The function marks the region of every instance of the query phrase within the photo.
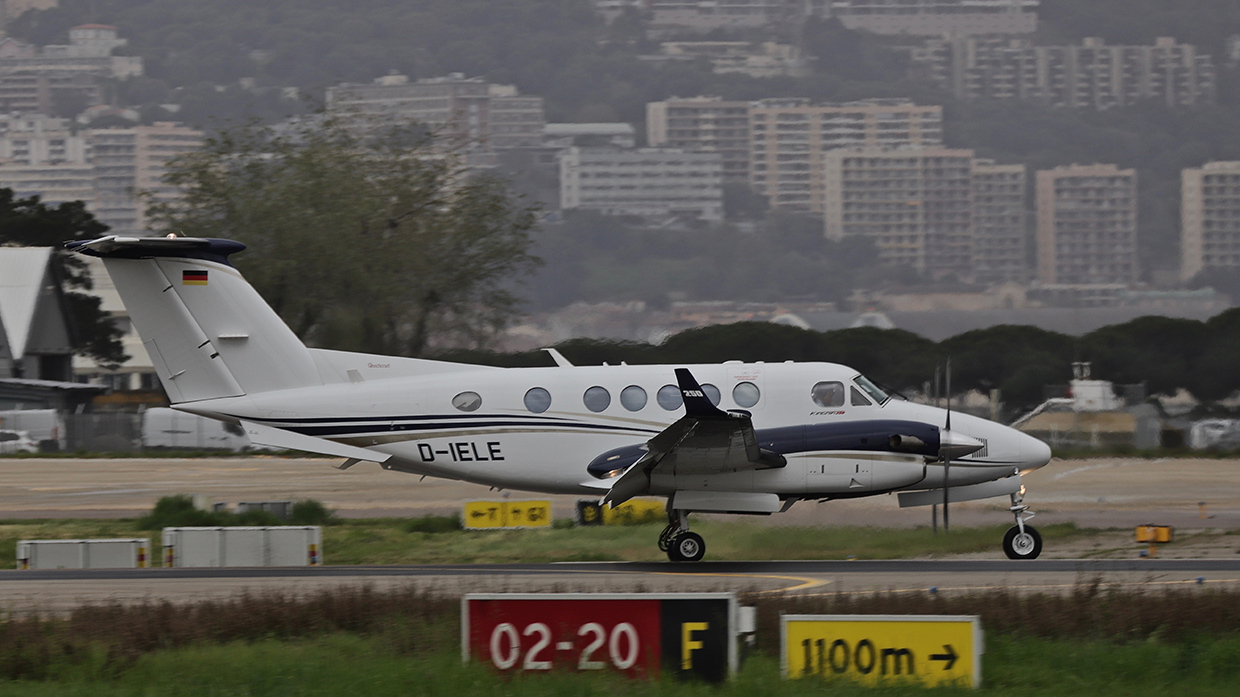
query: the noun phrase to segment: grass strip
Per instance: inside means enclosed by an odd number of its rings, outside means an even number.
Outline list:
[[[311,639],[291,641],[265,640],[158,650],[119,670],[108,663],[106,654],[46,680],[0,681],[0,695],[64,697],[83,695],[107,697],[230,695],[266,696],[363,694],[373,697],[420,695],[486,695],[592,697],[779,695],[909,695],[942,694],[1095,696],[1116,694],[1157,697],[1169,695],[1234,695],[1240,668],[1234,658],[1240,650],[1240,634],[1177,643],[1059,640],[1003,635],[990,637],[983,664],[984,687],[979,691],[946,688],[931,690],[901,686],[870,688],[813,679],[782,680],[776,658],[766,655],[750,656],[733,682],[718,686],[662,680],[635,681],[609,674],[541,674],[507,678],[496,675],[486,666],[461,664],[457,653],[443,649],[426,656],[404,651],[388,637],[363,637],[343,632]]]

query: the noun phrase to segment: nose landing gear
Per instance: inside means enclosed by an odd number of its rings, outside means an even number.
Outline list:
[[[1025,522],[1037,514],[1028,511],[1028,506],[1023,504],[1023,486],[1021,491],[1010,494],[1012,504],[1008,510],[1015,516],[1016,524],[1006,532],[1003,542],[1003,548],[1006,555],[1009,559],[1036,559],[1040,554],[1042,547],[1042,539],[1037,530]]]
[[[669,523],[659,536],[658,545],[660,550],[666,552],[670,561],[676,562],[680,561],[695,562],[703,558],[705,550],[705,544],[703,538],[699,535],[689,531],[688,518],[688,511],[682,511],[674,510],[669,507],[668,513]]]

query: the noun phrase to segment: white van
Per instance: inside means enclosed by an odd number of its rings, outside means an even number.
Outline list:
[[[142,428],[142,442],[144,448],[163,448],[189,450],[216,449],[238,452],[248,449],[250,443],[240,426],[181,412],[168,408],[150,408],[143,413]]]
[[[30,410],[8,410],[0,411],[0,430],[25,432],[28,437],[37,444],[38,448],[46,451],[63,450],[66,446],[66,431],[62,417],[55,409],[34,409]]]

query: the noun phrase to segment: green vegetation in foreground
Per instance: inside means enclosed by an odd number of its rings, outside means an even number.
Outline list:
[[[394,635],[370,638],[337,633],[307,640],[238,642],[155,651],[122,668],[102,652],[89,663],[68,668],[46,681],[0,681],[0,695],[46,696],[215,695],[383,695],[570,695],[577,697],[624,695],[661,695],[727,697],[731,695],[923,695],[928,691],[915,688],[866,688],[808,680],[782,681],[778,659],[771,655],[752,656],[734,681],[721,687],[668,680],[634,681],[607,674],[578,675],[558,674],[503,679],[481,665],[461,665],[457,652],[443,648],[430,654],[403,649]],[[1235,681],[1240,678],[1240,636],[1234,635],[1175,643],[1148,641],[1119,644],[1107,641],[1053,640],[1007,636],[990,637],[984,661],[982,690],[934,689],[930,694],[1053,695],[1235,695]]]
[[[567,527],[531,530],[423,532],[448,528],[441,518],[418,519],[378,518],[341,520],[323,528],[325,562],[331,565],[378,564],[551,562],[556,561],[658,561],[666,559],[655,544],[663,524],[623,526]],[[999,543],[1008,524],[976,528],[953,528],[950,534],[935,535],[928,526],[911,529],[851,526],[841,527],[790,527],[750,521],[694,520],[694,529],[707,540],[707,560],[862,559],[895,559],[991,551],[1000,558]],[[13,568],[18,539],[63,539],[115,537],[145,537],[158,544],[159,534],[143,527],[140,520],[10,520],[0,521],[0,568]],[[1039,528],[1047,545],[1097,533],[1068,523]],[[148,557],[157,562],[161,555],[154,553]],[[216,525],[222,523],[176,523]]]

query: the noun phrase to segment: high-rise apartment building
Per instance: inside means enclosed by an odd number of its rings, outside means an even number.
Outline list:
[[[1240,162],[1208,162],[1202,168],[1182,170],[1181,278],[1186,281],[1202,271],[1209,269],[1225,269],[1232,270],[1240,268]]]
[[[872,239],[884,263],[910,266],[935,277],[954,273],[963,278],[972,278],[974,257],[973,247],[974,225],[973,217],[974,153],[970,150],[910,147],[892,148],[863,147],[831,150],[823,156],[824,170],[825,235],[831,240],[849,236],[863,236]]]
[[[406,125],[419,124],[426,125],[442,144],[469,151],[483,151],[520,147],[538,147],[546,117],[542,97],[519,96],[515,87],[489,84],[481,78],[465,78],[463,74],[455,73],[444,77],[409,81],[405,75],[387,75],[369,84],[341,84],[327,89],[326,104],[329,113],[368,126]]]
[[[695,0],[645,0],[645,9],[650,12],[650,23],[654,26],[668,26],[700,31],[719,29],[738,29],[762,27],[774,21],[803,14],[799,0],[713,0],[706,2]]]
[[[1015,99],[1036,101],[1055,106],[1103,110],[1157,99],[1170,107],[1214,103],[1216,95],[1216,73],[1212,58],[1188,44],[1177,44],[1174,38],[1159,37],[1153,46],[1107,46],[1100,38],[1088,38],[1079,46],[1036,46],[1024,39],[956,37],[929,41],[921,48],[913,50],[913,61],[921,65],[931,79],[948,88],[960,99]]]
[[[934,36],[945,35],[999,34],[1032,34],[1037,28],[1037,15],[1031,11],[1039,5],[1038,0],[807,0],[807,8],[811,13],[837,18],[846,28],[881,34]]]
[[[722,220],[722,159],[718,153],[696,152],[655,148],[630,149],[574,146],[560,153],[561,207],[565,209],[588,209],[612,215],[631,215],[653,217],[687,215],[710,221]]]
[[[750,157],[750,137],[749,102],[735,101],[724,101],[717,97],[697,97],[686,99],[671,99],[647,104],[647,144],[656,147],[666,147],[703,152],[718,152],[722,157],[724,183],[749,183]]]
[[[20,164],[0,166],[0,187],[12,189],[17,197],[39,196],[43,203],[53,206],[68,202],[83,201],[93,212],[97,197],[93,166],[85,163],[60,163],[56,164]]]
[[[85,139],[72,131],[69,120],[38,115],[0,115],[0,186],[12,189],[20,198],[37,195],[46,203],[51,205],[80,200],[92,207],[96,200],[93,166],[89,163]]]
[[[940,106],[921,106],[900,100],[874,100],[837,104],[813,105],[803,99],[771,99],[752,103],[750,110],[750,181],[754,191],[766,195],[771,205],[820,213],[824,211],[823,190],[823,155],[830,150],[855,146],[896,148],[906,146],[937,146],[942,144],[942,110]]]
[[[83,164],[87,162],[87,151],[84,137],[75,132],[69,120],[36,114],[0,114],[0,167],[18,165],[34,166],[38,165]]]
[[[51,114],[61,107],[62,102],[81,102],[88,106],[102,104],[106,79],[125,79],[143,74],[143,60],[136,56],[111,56],[113,49],[124,46],[128,41],[118,38],[117,28],[109,25],[88,24],[74,27],[69,30],[70,43],[66,45],[50,45],[37,49],[9,38],[0,42],[0,111]]]
[[[146,226],[145,208],[147,203],[169,203],[176,200],[179,192],[162,181],[168,161],[176,156],[200,148],[204,135],[201,131],[169,122],[158,122],[152,125],[121,129],[98,129],[87,131],[86,135],[90,150],[90,160],[95,171],[96,202],[92,209],[98,219],[112,227],[114,231],[133,233],[144,230]],[[148,202],[139,201],[136,195],[141,192],[148,196]]]
[[[1025,164],[997,164],[991,160],[975,160],[972,167],[973,187],[973,277],[975,281],[988,283],[1023,282],[1029,280],[1026,196],[1027,177]]]
[[[115,233],[130,234],[142,231],[146,224],[144,212],[147,203],[174,202],[180,193],[162,181],[168,161],[176,156],[200,147],[204,133],[169,121],[129,128],[95,129],[73,133],[69,120],[37,115],[0,115],[0,186],[11,188],[21,196],[39,195],[44,201],[52,204],[81,200],[100,221],[110,226]],[[144,202],[139,200],[139,193],[148,197]]]
[[[1072,285],[1133,284],[1138,277],[1137,236],[1137,171],[1107,165],[1073,165],[1038,171],[1036,177],[1037,248],[1038,280],[1046,284]]]

